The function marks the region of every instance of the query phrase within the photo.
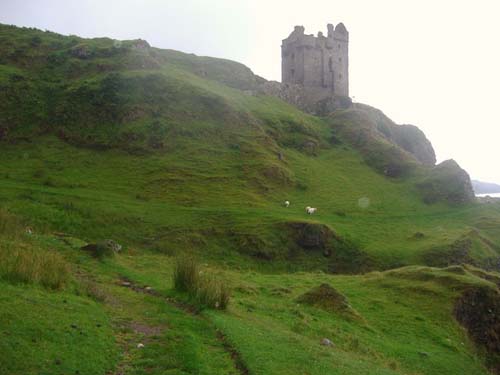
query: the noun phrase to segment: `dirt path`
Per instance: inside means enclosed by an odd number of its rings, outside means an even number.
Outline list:
[[[211,327],[215,333],[215,338],[219,341],[226,352],[233,362],[235,370],[237,370],[239,375],[249,375],[250,373],[236,348],[233,346],[223,332],[218,329],[209,319],[199,313],[199,311],[191,305],[180,302],[172,298],[168,298],[161,295],[160,293],[149,287],[137,285],[128,279],[122,278],[119,282],[121,286],[129,289],[135,292],[150,295],[161,299],[172,307],[179,309],[197,319],[201,319]],[[115,375],[121,375],[120,373]]]

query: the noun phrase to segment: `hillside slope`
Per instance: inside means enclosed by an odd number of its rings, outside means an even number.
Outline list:
[[[1,26],[0,33],[0,96],[2,153],[3,195],[12,210],[60,229],[92,238],[117,237],[124,241],[174,253],[178,248],[211,248],[210,254],[224,253],[229,248],[255,258],[310,263],[333,269],[356,271],[348,259],[354,256],[363,264],[359,270],[422,262],[421,253],[440,245],[450,245],[466,233],[483,214],[483,207],[472,205],[469,185],[455,183],[453,178],[460,170],[426,183],[432,172],[435,157],[430,143],[418,129],[394,124],[378,110],[362,105],[321,118],[308,115],[273,97],[257,94],[254,89],[263,81],[242,65],[228,61],[157,49],[140,40],[120,42],[105,38],[88,40],[29,29]],[[310,221],[302,208],[308,205],[318,207],[318,214],[312,218],[345,238],[331,259],[324,259],[322,249],[291,242],[287,233],[296,231],[294,223]],[[128,208],[111,222],[107,219],[115,209],[106,202],[94,202],[96,196],[106,196]],[[449,193],[463,206],[450,210],[446,203],[426,205],[429,185],[435,201],[450,202]],[[415,241],[411,238],[417,232],[426,234],[423,240]],[[488,264],[497,256],[496,251],[489,251]],[[281,206],[286,199],[293,203],[289,210]],[[396,224],[393,217],[402,217],[406,220]],[[481,262],[472,249],[471,258]],[[132,232],[127,225],[135,222]]]
[[[6,340],[0,340],[0,369],[10,374],[70,373],[89,374],[350,374],[485,374],[498,368],[498,321],[474,309],[478,296],[487,296],[485,311],[497,312],[500,262],[500,203],[478,203],[473,199],[469,176],[452,160],[436,165],[433,147],[417,127],[396,125],[379,110],[360,104],[316,118],[274,97],[259,93],[264,80],[236,62],[152,48],[144,40],[118,41],[105,38],[87,39],[0,24],[0,298],[0,331]],[[233,289],[228,311],[212,310],[173,290],[174,257],[190,254],[200,259],[202,273],[221,280]],[[329,310],[332,300],[307,302],[302,296],[315,295],[327,283],[344,302],[343,310]],[[98,260],[88,252],[109,238],[123,245],[121,254]],[[314,216],[305,214],[306,205],[318,208]]]

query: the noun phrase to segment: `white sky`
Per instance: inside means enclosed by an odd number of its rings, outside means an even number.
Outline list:
[[[433,143],[439,161],[454,157],[474,178],[500,183],[500,170],[498,166],[500,137],[500,109],[496,106],[500,85],[500,0],[312,0],[304,1],[280,0],[0,0],[0,23],[28,26],[87,37],[106,36],[118,39],[144,38],[154,46],[235,60],[247,65],[256,73],[268,79],[280,80],[280,45],[296,25],[304,25],[307,33],[326,32],[326,24],[344,22],[350,33],[350,92],[356,101],[376,106],[398,123],[410,123],[419,126]]]

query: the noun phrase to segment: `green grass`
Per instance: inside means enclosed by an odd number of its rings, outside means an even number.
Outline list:
[[[108,315],[93,301],[67,293],[53,293],[31,286],[13,286],[0,281],[1,290],[0,295],[0,330],[2,337],[0,341],[0,350],[4,353],[0,357],[0,368],[2,373],[19,375],[40,374],[102,374],[113,368],[118,359]],[[90,360],[81,360],[86,357]]]
[[[442,175],[419,162],[387,135],[397,126],[378,112],[357,107],[323,119],[307,115],[281,101],[255,92],[260,79],[239,63],[150,48],[136,48],[137,41],[116,42],[106,37],[92,40],[0,25],[0,317],[0,371],[12,374],[100,374],[124,372],[128,374],[238,374],[245,368],[252,374],[486,374],[484,353],[476,348],[452,316],[453,304],[463,290],[480,285],[495,289],[500,276],[493,271],[500,256],[500,205],[470,202],[451,206],[442,200],[431,205],[423,202],[418,186],[427,179],[437,190],[455,175],[455,168]],[[207,290],[233,290],[227,309],[192,309],[200,300],[174,290],[175,257],[188,253],[197,257]],[[326,282],[346,297],[357,318],[297,302],[300,296]],[[80,247],[108,239],[123,245],[123,251],[114,257],[97,260]],[[429,268],[429,263],[444,267],[465,261],[473,264],[462,267]],[[319,208],[315,216],[304,213],[306,205]],[[322,338],[333,340],[333,347],[320,345]]]

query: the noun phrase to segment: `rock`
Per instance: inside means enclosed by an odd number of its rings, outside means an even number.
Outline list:
[[[147,285],[144,289],[146,290],[144,291],[151,291],[154,289],[152,287],[148,286]]]
[[[434,166],[436,162],[435,152],[432,145],[423,132],[417,127],[413,125],[400,125],[392,127],[392,138],[395,143],[406,151],[410,153],[424,165]]]
[[[439,164],[431,170],[426,178],[416,185],[420,192],[425,203],[430,204],[440,202],[445,202],[456,205],[470,203],[474,201],[475,197],[470,178],[467,172],[460,167],[454,160],[446,160]]]
[[[138,349],[144,348],[144,344],[142,343],[138,343],[137,346]]]
[[[145,49],[150,48],[150,47],[149,43],[145,40],[139,39],[132,41],[132,47],[138,49]]]
[[[81,59],[86,59],[90,57],[91,57],[91,52],[88,46],[86,45],[77,45],[71,49],[70,54],[74,57]]]
[[[333,342],[327,338],[323,338],[320,343],[321,345],[326,346],[334,346]]]
[[[107,240],[104,240],[105,245],[112,249],[115,252],[119,252],[122,250],[122,246],[116,242],[110,239],[105,239]]]
[[[114,241],[109,239],[100,242],[88,244],[80,249],[90,252],[94,257],[101,258],[109,256],[113,256],[116,253],[121,251],[122,247],[121,245]]]
[[[127,287],[131,287],[132,284],[130,282],[126,281],[122,281],[121,284],[121,286]]]

